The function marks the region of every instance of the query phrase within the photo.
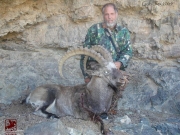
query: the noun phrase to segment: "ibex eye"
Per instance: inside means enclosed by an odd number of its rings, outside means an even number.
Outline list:
[[[108,74],[108,71],[103,72],[106,74]]]

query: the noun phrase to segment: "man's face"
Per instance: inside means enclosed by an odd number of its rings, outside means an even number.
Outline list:
[[[108,27],[112,28],[116,25],[118,14],[114,9],[112,6],[108,6],[104,8],[103,16],[104,20],[104,21]]]

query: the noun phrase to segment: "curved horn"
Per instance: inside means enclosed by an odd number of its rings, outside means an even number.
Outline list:
[[[102,66],[104,66],[106,62],[106,60],[98,53],[93,50],[86,48],[78,47],[80,48],[75,48],[68,51],[67,52],[62,58],[59,64],[59,71],[60,75],[64,78],[63,76],[62,69],[64,62],[69,58],[75,55],[85,55],[89,56],[93,58]]]
[[[108,50],[103,47],[104,46],[98,45],[94,45],[96,46],[92,46],[92,48],[89,48],[97,52],[98,53],[100,53],[104,59],[108,62],[112,62],[113,60],[111,55]],[[83,63],[84,67],[84,70],[86,70],[86,65],[88,58],[88,56],[85,56],[84,59]]]

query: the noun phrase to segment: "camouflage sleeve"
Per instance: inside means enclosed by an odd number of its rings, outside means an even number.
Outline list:
[[[128,30],[126,29],[124,33],[124,44],[121,48],[121,50],[119,54],[119,56],[117,60],[118,62],[119,60],[122,64],[121,70],[122,69],[123,69],[127,67],[130,59],[131,59],[133,52],[130,39],[130,34]]]
[[[88,29],[88,31],[86,35],[85,40],[83,44],[84,49],[86,47],[90,48],[91,46],[91,29]],[[82,71],[82,73],[84,77],[85,78],[89,76],[87,75],[89,74],[85,73],[84,68],[84,64],[83,66],[84,61],[84,57],[86,56],[82,55],[81,56],[80,63],[80,67]]]

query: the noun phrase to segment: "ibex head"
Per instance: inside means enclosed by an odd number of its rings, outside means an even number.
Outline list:
[[[104,76],[108,76],[110,80],[109,81],[111,80],[114,85],[115,85],[114,83],[122,84],[126,82],[122,81],[125,79],[126,80],[129,75],[126,72],[118,70],[115,65],[112,58],[110,53],[103,47],[99,45],[96,45],[89,49],[87,48],[75,48],[68,51],[61,60],[61,61],[59,64],[59,70],[60,74],[64,79],[62,71],[62,67],[65,61],[69,58],[75,55],[82,54],[80,55],[85,55],[84,62],[84,68],[85,72],[92,76],[97,76],[101,77]],[[95,59],[98,63],[90,63],[91,67],[91,70],[87,70],[86,65],[88,57],[89,56]]]

